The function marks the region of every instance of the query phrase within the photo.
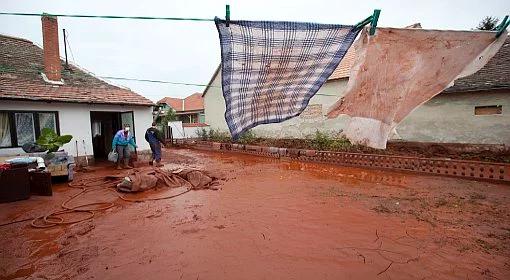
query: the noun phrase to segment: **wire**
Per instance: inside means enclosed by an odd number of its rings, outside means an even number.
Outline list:
[[[68,34],[67,30],[65,31],[66,35],[66,42],[65,42],[69,48],[71,55],[73,63],[75,63],[76,62],[74,56],[72,49],[70,45],[69,36],[69,32]]]
[[[132,81],[144,82],[155,83],[171,84],[178,85],[199,86],[207,86],[213,88],[221,88],[221,86],[217,86],[204,84],[184,83],[167,81],[159,80],[139,79],[131,78],[116,77],[108,76],[99,76],[100,78],[117,80]],[[332,96],[337,97],[339,96],[332,94],[334,95],[328,94],[317,93],[314,95],[327,96]]]
[[[188,21],[214,21],[214,19],[200,18],[191,18],[169,17],[160,17],[138,16],[123,16],[101,15],[81,15],[59,14],[35,13],[11,13],[1,12],[0,15],[26,16],[45,16],[62,17],[85,18],[92,18],[115,19],[124,19],[147,20],[165,20]]]
[[[157,83],[171,84],[180,85],[199,86],[209,86],[206,84],[186,83],[180,82],[175,82],[159,80],[142,79],[130,78],[119,77],[105,76],[99,76],[100,78],[117,80],[132,81],[144,82]],[[212,86],[212,85],[209,87],[215,87],[219,88],[219,86]]]
[[[105,79],[116,80],[130,81],[141,82],[154,83],[169,84],[175,85],[196,86],[207,87],[207,86],[211,88],[221,88],[221,86],[210,85],[204,84],[191,83],[177,82],[161,80],[144,79],[130,78],[123,77],[105,76],[97,76],[97,77]],[[17,70],[15,71],[6,71],[6,73],[38,73],[40,72],[34,71],[29,71]],[[329,94],[317,93],[314,95],[325,96],[339,97],[340,96],[333,94]],[[142,95],[152,96],[161,95],[159,94],[144,94]],[[74,58],[73,56],[73,60],[74,62]],[[71,53],[72,55],[72,50]]]

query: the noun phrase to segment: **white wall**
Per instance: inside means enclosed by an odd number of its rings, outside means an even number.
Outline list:
[[[510,147],[510,91],[477,92],[455,93],[440,94],[416,109],[409,115],[397,126],[396,130],[399,136],[403,139],[411,141],[454,143],[493,144],[504,144]],[[475,106],[492,106],[495,105],[502,105],[502,114],[494,115],[474,115],[474,110]]]
[[[488,92],[448,93],[440,94],[417,108],[400,123],[396,129],[397,135],[393,135],[394,138],[411,141],[450,143],[493,144],[501,144],[510,145],[510,91],[501,90]],[[328,119],[324,116],[327,112],[329,107],[344,95],[347,79],[328,81],[310,101],[309,106],[322,104],[322,115],[314,114],[306,116],[305,112],[299,116],[281,123],[261,125],[252,130],[257,136],[277,138],[303,138],[316,132],[316,130],[323,131],[338,132],[342,130],[346,122],[346,116],[341,116],[334,119]],[[213,129],[228,131],[224,116],[225,104],[221,88],[221,73],[215,77],[212,83],[213,87],[208,88],[204,98],[205,116],[205,122]],[[502,105],[503,113],[499,115],[474,116],[474,106]],[[326,96],[320,94],[334,95]]]
[[[343,96],[344,90],[347,84],[347,79],[331,80],[323,85],[315,96],[309,102],[309,108],[315,107],[320,110],[319,114],[316,112],[312,114],[307,114],[308,107],[300,116],[279,123],[259,125],[251,130],[258,136],[277,138],[302,138],[308,135],[315,133],[316,130],[333,132],[341,130],[345,126],[346,117],[341,117],[334,119],[327,119],[325,116],[330,106]],[[228,130],[224,115],[226,107],[221,88],[221,74],[217,74],[212,84],[214,86],[209,88],[204,97],[205,121],[211,129]]]
[[[64,145],[63,149],[73,156],[76,156],[76,141],[78,141],[78,156],[93,155],[91,130],[90,111],[108,111],[119,112],[134,111],[134,116],[136,137],[138,148],[141,151],[150,149],[149,144],[145,141],[144,136],[146,129],[151,126],[152,120],[152,108],[148,106],[100,105],[92,104],[64,103],[34,102],[22,101],[12,101],[2,100],[0,103],[0,110],[39,111],[58,111],[60,131],[61,134],[71,134],[73,138],[70,143]],[[0,148],[0,155],[14,155],[20,153],[24,153],[21,148]],[[85,140],[85,149],[83,146],[83,140]]]

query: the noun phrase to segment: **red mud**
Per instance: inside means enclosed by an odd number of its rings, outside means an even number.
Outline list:
[[[375,149],[359,145],[343,145],[335,148],[333,147],[325,148],[317,147],[317,143],[310,139],[281,139],[257,138],[249,141],[245,144],[301,149],[314,149],[344,152],[379,154],[401,156],[407,156],[427,158],[449,158],[453,159],[481,161],[510,163],[510,150],[501,145],[482,145],[465,144],[413,142],[403,141],[388,141],[386,149]],[[230,139],[223,139],[227,142],[231,142]]]
[[[164,159],[168,162],[198,166],[225,176],[218,191],[194,191],[170,200],[135,203],[122,202],[110,192],[92,194],[84,200],[114,201],[118,206],[96,215],[93,221],[48,229],[35,229],[24,223],[0,227],[0,279],[7,279],[205,279],[510,279],[510,187],[506,185],[403,173],[276,160],[248,155],[184,150],[165,151]],[[0,223],[35,216],[55,209],[77,190],[57,185],[53,197],[33,197],[29,200],[0,205]],[[117,173],[108,167],[78,174],[78,178]],[[150,191],[140,196],[155,195]],[[158,194],[173,190],[157,190]]]

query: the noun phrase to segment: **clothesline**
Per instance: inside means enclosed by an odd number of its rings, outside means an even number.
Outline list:
[[[115,19],[124,19],[147,20],[166,20],[187,21],[214,21],[214,18],[195,18],[173,17],[161,17],[139,16],[125,16],[103,15],[87,15],[65,14],[59,14],[37,13],[14,13],[0,12],[0,15],[24,16],[39,16],[37,17],[46,16],[61,17],[84,18],[92,18]]]

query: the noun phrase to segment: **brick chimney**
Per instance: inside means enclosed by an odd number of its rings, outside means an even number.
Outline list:
[[[57,17],[47,16],[45,15],[41,17],[42,25],[43,41],[44,63],[44,73],[49,81],[61,82],[61,65],[59,52],[59,48],[58,27]]]

